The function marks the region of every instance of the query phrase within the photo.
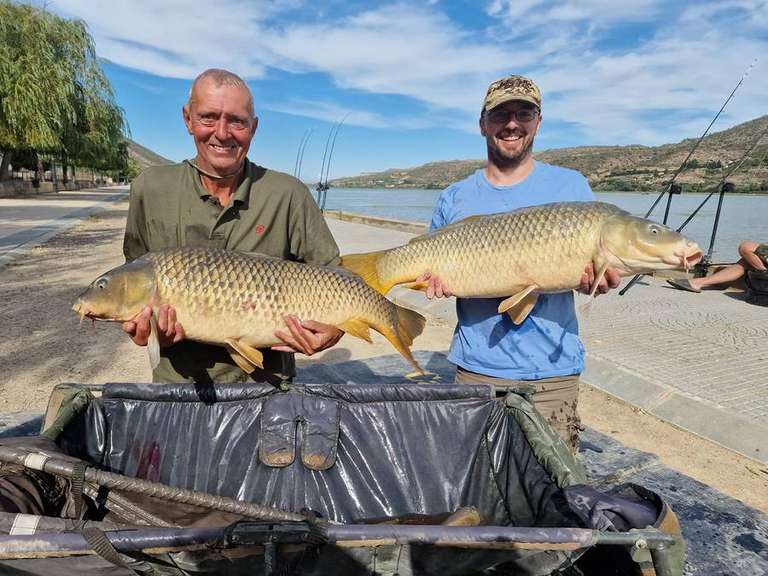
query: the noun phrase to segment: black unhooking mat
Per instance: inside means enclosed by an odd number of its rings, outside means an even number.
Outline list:
[[[0,440],[0,445],[14,444],[82,460],[108,471],[293,511],[308,510],[328,521],[346,523],[413,522],[435,523],[461,508],[476,508],[483,525],[558,528],[581,527],[624,531],[656,524],[674,525],[674,517],[656,495],[637,487],[622,487],[615,495],[602,494],[585,485],[583,471],[556,435],[523,397],[513,394],[497,400],[492,387],[436,384],[303,384],[284,392],[263,384],[217,385],[197,389],[189,385],[107,384],[98,398],[83,386],[65,385],[55,390],[46,420],[48,437]],[[412,546],[340,548],[327,545],[313,551],[283,554],[281,573],[328,574],[473,574],[493,569],[505,574],[545,575],[563,570],[581,574],[572,565],[585,550],[482,550]],[[9,533],[19,513],[41,516],[38,531],[63,531],[81,528],[81,524],[56,518],[73,517],[75,505],[68,481],[2,464],[0,476],[0,533]],[[258,556],[218,552],[178,553],[156,556],[158,574],[261,574],[265,566]],[[54,561],[56,574],[134,574],[95,556],[52,560],[30,559],[0,561],[0,574],[49,574]],[[235,516],[121,494],[150,515],[177,526],[222,525],[237,520]],[[112,525],[136,525],[136,516],[109,507],[103,490],[86,500],[86,518]],[[635,564],[609,566],[598,561],[598,574],[631,574]],[[594,567],[594,558],[582,562]]]

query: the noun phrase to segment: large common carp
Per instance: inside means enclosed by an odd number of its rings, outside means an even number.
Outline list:
[[[283,343],[274,336],[275,330],[285,330],[284,315],[291,315],[336,326],[345,332],[371,342],[369,327],[381,333],[420,373],[424,373],[408,348],[424,328],[425,319],[416,312],[396,305],[377,293],[358,278],[342,269],[293,262],[265,256],[211,248],[185,247],[149,253],[102,275],[81,295],[72,308],[83,317],[114,321],[130,321],[148,304],[156,311],[163,304],[172,305],[188,339],[226,347],[235,362],[248,373],[262,366],[262,353],[257,349]],[[150,360],[154,368],[159,361],[159,347],[154,313],[151,340],[149,344]]]
[[[460,297],[504,297],[498,312],[507,312],[516,324],[522,323],[535,304],[539,293],[556,293],[578,288],[586,266],[593,262],[596,275],[593,292],[608,266],[617,269],[623,276],[663,269],[687,269],[700,260],[702,253],[697,244],[664,226],[632,215],[611,204],[599,202],[563,202],[530,207],[499,214],[471,217],[412,239],[407,245],[384,251],[342,256],[342,265],[360,276],[380,293],[386,294],[393,285],[410,283],[410,288],[423,289],[425,285],[413,283],[422,274],[428,272],[438,277],[453,294]]]

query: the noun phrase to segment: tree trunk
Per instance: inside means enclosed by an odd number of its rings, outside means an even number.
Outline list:
[[[62,154],[61,160],[62,170],[62,175],[63,173],[62,180],[65,187],[68,184],[67,159],[65,154]]]
[[[12,150],[7,150],[3,152],[2,161],[0,161],[0,181],[8,180],[9,176],[9,172],[8,169],[12,155]]]
[[[39,154],[37,156],[35,175],[36,187],[39,188],[41,184],[44,180],[44,172],[42,160]]]
[[[53,191],[58,193],[58,183],[57,179],[56,166],[54,156],[51,156],[50,158],[51,180],[53,184]]]

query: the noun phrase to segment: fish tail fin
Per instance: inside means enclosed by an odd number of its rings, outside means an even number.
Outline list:
[[[393,346],[415,369],[420,376],[428,373],[417,363],[410,349],[414,339],[422,333],[426,323],[426,319],[419,313],[404,307],[393,304],[395,315],[395,322],[375,327]]]
[[[349,254],[341,257],[341,266],[362,278],[364,282],[384,296],[394,284],[383,280],[379,275],[378,270],[378,264],[380,260],[388,251],[380,251],[365,253]]]

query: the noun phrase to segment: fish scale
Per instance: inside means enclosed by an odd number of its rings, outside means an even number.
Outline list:
[[[287,331],[284,318],[288,315],[336,326],[353,335],[369,340],[368,327],[383,334],[419,372],[423,372],[412,356],[409,347],[423,329],[425,319],[417,313],[392,303],[355,276],[340,268],[318,266],[226,250],[197,247],[182,247],[146,254],[137,260],[102,275],[80,298],[73,308],[82,315],[94,318],[123,321],[131,319],[149,302],[156,311],[163,303],[173,307],[188,339],[226,346],[234,356],[244,356],[257,367],[260,355],[256,349],[284,343],[274,336],[275,331]]]
[[[426,284],[416,280],[428,273],[437,277],[452,294],[464,298],[498,297],[506,298],[498,308],[514,312],[513,320],[522,322],[532,308],[537,294],[561,292],[577,288],[586,269],[591,263],[599,276],[609,265],[622,275],[648,272],[660,269],[688,268],[701,258],[701,251],[695,243],[661,225],[633,216],[611,204],[599,202],[564,202],[535,206],[495,215],[472,217],[413,239],[406,245],[380,252],[344,255],[342,265],[360,276],[380,293],[385,294],[393,285],[404,284],[423,290]]]
[[[400,283],[404,276],[413,277],[416,270],[428,269],[446,283],[455,295],[464,296],[500,297],[510,295],[510,290],[525,285],[537,279],[553,291],[559,291],[579,280],[587,262],[591,261],[600,222],[605,218],[622,211],[610,205],[595,203],[582,203],[585,207],[564,203],[557,206],[534,207],[505,214],[486,217],[434,233],[434,241],[430,241],[431,235],[389,252],[379,261],[378,272],[382,281]],[[481,269],[494,270],[494,274],[480,284],[477,278]]]

